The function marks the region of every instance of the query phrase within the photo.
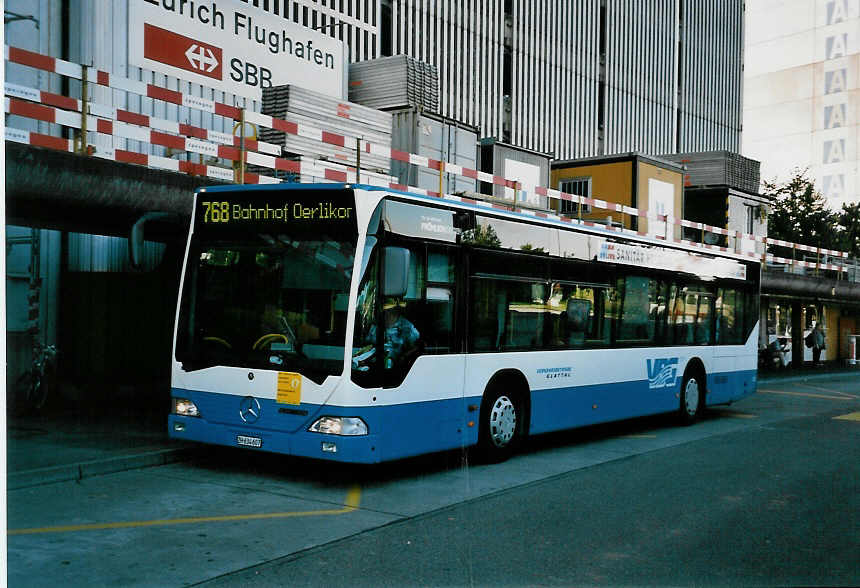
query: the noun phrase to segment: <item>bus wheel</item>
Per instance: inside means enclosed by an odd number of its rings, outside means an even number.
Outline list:
[[[680,394],[680,401],[679,412],[682,424],[689,425],[696,421],[700,415],[704,407],[704,388],[701,375],[695,371],[685,373],[682,383]]]
[[[479,449],[482,460],[492,463],[503,461],[510,457],[522,439],[524,427],[523,420],[524,416],[522,406],[517,397],[498,390],[489,390],[485,396],[481,408],[481,419],[479,437]]]

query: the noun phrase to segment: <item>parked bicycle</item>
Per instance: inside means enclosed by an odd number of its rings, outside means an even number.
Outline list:
[[[57,357],[59,353],[55,345],[48,345],[38,344],[34,352],[33,360],[29,369],[19,376],[14,391],[14,397],[6,399],[11,412],[14,416],[21,416],[37,412],[43,409],[56,390],[57,384]]]

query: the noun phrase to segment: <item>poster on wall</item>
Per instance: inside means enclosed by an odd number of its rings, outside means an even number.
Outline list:
[[[674,201],[675,197],[673,184],[653,178],[649,178],[648,183],[648,201],[647,205],[649,212],[653,213],[660,216],[675,216]],[[668,236],[668,228],[665,221],[648,220],[649,231],[647,235],[664,237]]]
[[[342,42],[246,3],[235,0],[218,0],[210,2],[193,2],[186,0],[130,0],[129,5],[129,64],[251,99],[261,100],[263,88],[282,85],[293,84],[340,99],[344,98],[345,78],[345,50]]]
[[[540,198],[535,191],[535,187],[543,185],[541,181],[541,170],[539,166],[511,159],[505,158],[504,163],[504,176],[509,179],[515,179],[520,183],[522,191],[517,195],[517,201],[524,201],[537,206],[540,206]]]

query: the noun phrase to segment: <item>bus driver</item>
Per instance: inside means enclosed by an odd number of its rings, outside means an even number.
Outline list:
[[[383,334],[384,338],[384,346],[385,368],[390,369],[395,366],[400,366],[409,357],[418,351],[420,335],[415,326],[406,318],[401,313],[402,302],[391,301],[386,303],[383,311],[385,326]],[[377,331],[375,323],[369,329],[366,340],[367,345],[359,351],[353,362],[365,362],[372,356],[372,346],[376,344]],[[358,368],[361,372],[368,369],[366,364]]]

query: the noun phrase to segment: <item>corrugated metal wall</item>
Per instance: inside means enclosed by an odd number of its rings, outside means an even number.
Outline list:
[[[595,154],[597,146],[597,116],[599,77],[599,0],[582,0],[578,2],[538,2],[515,0],[512,7],[513,45],[512,128],[510,140],[513,144],[537,151],[555,154],[556,158],[564,159]]]
[[[582,0],[569,5],[567,21],[561,20],[562,27],[567,27],[567,31],[562,35],[560,45],[565,50],[561,66],[562,82],[561,92],[555,93],[557,119],[561,127],[556,134],[554,146],[550,145],[543,151],[555,153],[557,160],[591,156],[598,153],[599,129],[598,124],[600,68],[600,0]]]
[[[463,0],[456,2],[445,0],[392,0],[392,54],[406,54],[434,65],[439,69],[440,83],[440,114],[480,128],[485,136],[501,136],[503,120],[503,98],[502,73],[504,42],[503,0]]]
[[[594,154],[597,144],[598,48],[599,0],[565,3],[513,0],[510,36],[512,69],[510,142],[523,147],[564,157]],[[392,0],[393,52],[407,54],[437,66],[440,72],[441,114],[480,127],[483,136],[503,138],[505,121],[504,61],[505,57],[505,22],[504,1],[465,0],[459,3],[445,0]]]
[[[349,52],[349,62],[355,62],[374,58],[379,56],[380,43],[379,28],[381,13],[380,0],[238,0],[307,27],[319,30],[324,34],[344,42]]]
[[[561,3],[542,0],[511,0],[509,41],[512,67],[510,144],[553,154],[559,159],[638,151],[654,153],[712,149],[738,149],[741,126],[741,97],[743,25],[743,0],[605,0],[605,12],[601,15],[601,0],[581,0]],[[505,125],[503,74],[506,16],[500,0],[392,0],[393,51],[435,64],[440,70],[441,114],[478,126],[484,136],[502,138]],[[601,94],[601,72],[605,86]]]
[[[442,115],[480,128],[482,135],[564,159],[633,151],[660,153],[740,148],[744,0],[578,0],[571,2],[535,0],[390,0],[392,54],[406,54],[437,66],[440,76]],[[128,7],[130,1],[70,0],[69,58],[124,76],[211,99],[259,110],[258,103],[128,65],[127,28]],[[381,0],[238,0],[345,41],[352,62],[380,56],[383,15]],[[233,124],[218,116],[104,88],[92,88],[97,102],[229,133]],[[34,26],[24,21],[7,26],[10,40],[18,46],[61,56],[61,3],[57,0],[41,0],[36,16],[41,20],[37,38],[28,42],[14,31]],[[40,73],[35,84],[32,71],[9,66],[7,80],[59,91],[57,75]],[[100,148],[113,147],[165,155],[164,148],[92,134],[89,140]],[[512,79],[507,90],[504,78],[506,46],[509,52]],[[32,3],[10,0],[9,5],[23,9]],[[71,82],[73,96],[81,84]]]
[[[636,0],[611,0],[607,2],[606,21],[606,88],[604,153],[611,154],[634,151],[649,153],[673,152],[676,137],[677,53],[677,40],[678,0],[662,0],[643,2]]]
[[[684,152],[723,149],[739,152],[742,123],[743,37],[744,7],[743,0],[680,0],[681,60],[678,120],[679,124],[678,143],[673,151]]]
[[[118,273],[131,271],[129,262],[128,239],[119,237],[74,233],[68,233],[68,271],[75,272],[103,272]],[[155,270],[161,262],[166,248],[165,243],[144,241],[143,256],[140,271],[146,272]]]

